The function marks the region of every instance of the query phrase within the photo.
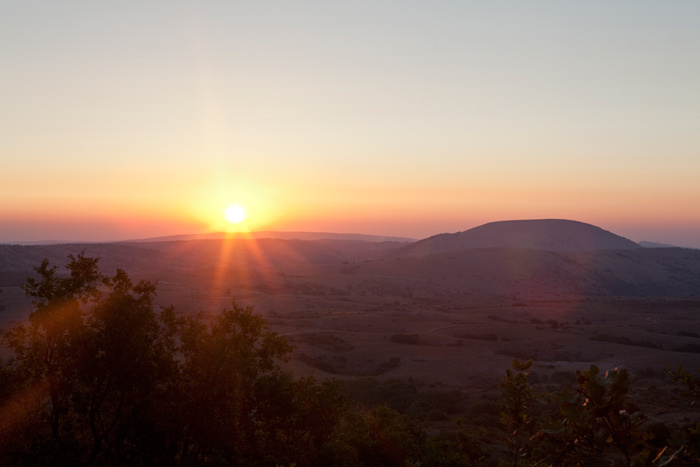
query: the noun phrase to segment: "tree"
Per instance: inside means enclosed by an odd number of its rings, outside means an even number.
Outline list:
[[[671,433],[668,446],[664,450],[659,456],[660,465],[696,465],[700,464],[700,422],[693,425],[683,426],[679,427]],[[681,394],[690,398],[689,404],[694,405],[700,401],[700,379],[694,376],[680,365],[677,370],[665,369],[674,382],[683,386],[684,388]]]
[[[531,387],[528,382],[528,375],[533,360],[523,361],[514,358],[512,365],[514,371],[506,369],[506,377],[502,379],[500,386],[501,394],[501,421],[506,431],[506,440],[510,457],[509,463],[515,467],[519,465],[521,460],[529,455],[529,440],[534,430],[534,420],[531,416],[532,407],[536,400]]]
[[[152,300],[156,290],[155,284],[144,281],[134,285],[124,271],[118,269],[114,277],[108,278],[99,272],[97,258],[89,258],[82,253],[76,257],[69,255],[68,275],[58,276],[56,267],[44,260],[35,270],[40,278],[29,278],[25,289],[35,306],[27,325],[20,324],[6,333],[4,340],[15,356],[3,370],[16,386],[13,396],[16,401],[21,400],[21,410],[26,414],[22,423],[16,419],[13,433],[24,425],[23,444],[8,447],[17,462],[59,464],[119,462],[144,447],[143,429],[148,423],[146,413],[155,393],[163,388],[174,375],[174,314],[172,308],[155,313]]]
[[[601,374],[598,366],[592,365],[586,372],[577,372],[578,388],[574,393],[566,389],[556,397],[559,401],[560,417],[541,430],[537,438],[547,444],[547,455],[539,462],[560,465],[593,465],[601,459],[606,459],[609,465],[624,466],[645,465],[653,459],[652,448],[648,442],[650,435],[644,424],[646,419],[636,406],[627,402],[626,398],[629,390],[629,373],[623,369],[614,369]]]
[[[89,432],[91,443],[89,450],[90,462],[103,458],[120,463],[138,456],[143,462],[160,443],[148,431],[154,431],[154,424],[158,419],[153,417],[154,401],[164,399],[176,376],[175,347],[176,320],[173,308],[165,308],[156,313],[152,303],[157,289],[154,283],[144,281],[134,284],[123,270],[117,270],[116,275],[107,282],[111,291],[96,304],[86,318],[84,333],[79,337],[80,347],[78,366],[76,374],[79,383],[73,395],[82,424],[81,428]]]
[[[695,377],[682,366],[679,366],[677,370],[665,369],[666,373],[670,376],[675,383],[678,383],[685,387],[682,395],[690,396],[693,400],[692,404],[700,402],[700,379]]]
[[[424,453],[425,433],[417,426],[409,421],[394,409],[384,405],[372,409],[367,419],[370,441],[369,461],[374,465],[399,466],[420,464],[419,460]]]
[[[347,410],[337,384],[331,381],[317,383],[313,378],[297,379],[280,368],[292,349],[285,339],[270,330],[267,322],[250,307],[241,307],[234,301],[208,324],[201,316],[177,318],[173,307],[155,309],[156,284],[148,281],[132,282],[127,273],[119,269],[113,277],[106,277],[98,270],[98,259],[81,255],[69,257],[68,274],[62,275],[46,259],[36,270],[39,278],[30,278],[25,289],[35,306],[28,323],[15,326],[3,338],[14,357],[0,369],[0,463],[19,465],[106,465],[204,464],[251,465],[302,462],[306,465],[320,465],[339,453],[334,444],[338,423]]]
[[[262,398],[263,388],[273,380],[281,381],[279,362],[286,358],[291,349],[285,339],[270,331],[266,321],[260,316],[253,313],[253,307],[241,307],[234,300],[209,326],[205,325],[200,317],[183,319],[180,323],[180,333],[182,360],[180,390],[189,395],[179,399],[186,401],[179,409],[184,423],[182,435],[184,439],[179,456],[184,459],[200,459],[204,457],[220,456],[223,460],[232,462],[253,457],[258,453],[257,446],[260,439],[256,434],[265,427],[263,404],[271,402]]]
[[[100,294],[98,287],[105,281],[98,269],[98,260],[80,253],[77,257],[70,255],[67,267],[69,273],[66,277],[57,275],[57,267],[44,260],[35,270],[39,278],[29,278],[25,287],[26,295],[32,299],[35,309],[30,315],[28,325],[21,324],[9,330],[4,337],[4,342],[15,355],[9,364],[16,382],[25,394],[33,394],[31,411],[27,409],[24,424],[35,432],[35,438],[47,437],[50,441],[41,444],[56,455],[68,455],[74,442],[66,433],[75,422],[71,415],[71,396],[76,380],[76,360],[80,352],[80,344],[76,338],[82,334],[85,325],[81,305],[98,299]],[[43,430],[42,420],[47,421],[50,428],[50,434]]]

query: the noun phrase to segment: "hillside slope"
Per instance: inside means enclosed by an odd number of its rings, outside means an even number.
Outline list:
[[[442,289],[446,293],[464,293],[472,295],[553,296],[561,295],[594,296],[700,297],[700,251],[678,248],[572,251],[549,251],[519,248],[475,248],[423,255],[403,256],[365,263],[359,266],[356,275],[418,281],[424,283],[426,288]]]
[[[159,280],[173,290],[216,289],[270,294],[278,297],[287,294],[297,297],[313,294],[320,296],[393,296],[397,290],[403,297],[488,296],[534,296],[538,295],[700,297],[700,250],[673,248],[640,248],[634,243],[596,227],[570,221],[546,221],[542,223],[525,221],[490,224],[458,234],[447,234],[420,241],[417,249],[403,243],[324,240],[239,239],[234,241],[208,240],[114,244],[31,246],[0,245],[0,287],[20,287],[44,257],[58,265],[66,264],[66,255],[80,253],[100,257],[101,270],[111,275],[116,268],[124,268],[136,279]],[[518,246],[477,247],[488,242]],[[550,228],[548,236],[534,235]]]
[[[543,219],[539,220],[514,220],[489,223],[463,232],[439,234],[406,246],[401,249],[401,255],[423,255],[449,251],[478,248],[523,248],[550,251],[572,251],[634,249],[641,248],[637,243],[595,226],[577,221],[554,219]]]

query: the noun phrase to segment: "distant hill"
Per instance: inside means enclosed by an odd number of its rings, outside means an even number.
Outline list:
[[[117,268],[123,268],[135,279],[158,280],[165,301],[178,294],[177,301],[190,300],[194,309],[196,295],[213,294],[221,300],[231,296],[264,297],[275,303],[304,298],[304,306],[347,306],[348,297],[355,297],[363,308],[368,297],[397,297],[422,303],[453,297],[501,296],[524,301],[531,297],[583,296],[700,297],[700,250],[677,248],[643,248],[628,240],[590,225],[571,221],[544,220],[498,222],[457,234],[444,234],[414,243],[324,239],[310,240],[264,238],[207,239],[95,244],[72,244],[33,246],[0,245],[0,288],[21,286],[45,257],[55,265],[64,265],[68,254],[84,253],[99,258],[102,271],[112,275]],[[0,306],[11,307],[10,293],[0,297]]]
[[[407,242],[325,239],[312,240],[236,237],[231,241],[218,238],[190,239],[183,235],[174,240],[160,240],[111,243],[71,243],[51,245],[0,245],[0,286],[20,286],[45,257],[53,264],[66,264],[68,254],[76,255],[82,252],[89,256],[99,257],[102,270],[110,275],[118,268],[125,269],[140,278],[165,279],[174,274],[194,272],[221,266],[250,269],[270,269],[310,265],[341,264],[348,261],[362,261],[383,256],[386,252],[402,246]],[[61,267],[59,274],[65,272]]]
[[[679,248],[678,246],[669,244],[655,242],[647,241],[641,241],[637,243],[644,248]]]
[[[541,220],[520,220],[493,222],[463,232],[440,234],[414,243],[401,248],[400,253],[404,255],[424,255],[442,252],[481,248],[515,248],[551,251],[625,250],[641,248],[637,243],[590,224],[571,220],[549,219]]]
[[[290,232],[268,231],[258,231],[256,232],[234,233],[219,232],[196,234],[188,234],[130,240],[126,243],[137,242],[141,243],[148,242],[162,242],[192,240],[213,240],[229,238],[252,239],[272,239],[295,240],[345,240],[372,242],[403,242],[407,243],[417,241],[412,238],[373,235],[317,232]]]

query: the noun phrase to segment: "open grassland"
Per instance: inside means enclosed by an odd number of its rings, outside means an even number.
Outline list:
[[[228,248],[220,242],[203,241],[127,245],[89,246],[86,253],[101,256],[104,271],[126,268],[134,279],[158,280],[157,305],[174,305],[177,315],[196,315],[213,318],[234,299],[244,305],[251,305],[295,347],[287,366],[297,375],[350,381],[365,377],[413,381],[433,389],[458,390],[463,398],[496,398],[499,382],[514,358],[533,360],[531,381],[544,391],[573,383],[575,373],[595,364],[602,369],[627,368],[636,382],[632,396],[654,416],[676,419],[698,416],[675,402],[664,368],[682,366],[693,371],[700,369],[700,299],[692,296],[634,296],[603,294],[563,294],[560,290],[581,290],[572,272],[580,270],[583,259],[559,275],[561,279],[549,288],[538,273],[556,262],[549,253],[537,256],[532,252],[479,252],[454,255],[437,260],[389,259],[391,248],[361,243],[270,242]],[[19,285],[20,272],[0,285],[0,330],[26,319],[32,307]],[[31,255],[16,255],[14,262],[27,261],[25,278],[35,263],[42,255],[65,259],[65,251],[24,249]],[[617,263],[613,267],[633,276],[628,267]],[[606,253],[605,258],[629,259],[614,253]],[[69,253],[81,252],[81,246],[69,246]],[[501,265],[493,258],[511,258]]]

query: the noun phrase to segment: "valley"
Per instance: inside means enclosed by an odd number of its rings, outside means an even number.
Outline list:
[[[205,239],[109,244],[79,244],[32,246],[0,245],[0,330],[26,319],[32,306],[24,296],[20,285],[44,257],[54,264],[65,264],[66,255],[80,253],[100,257],[101,271],[110,274],[123,267],[133,278],[158,282],[157,305],[173,305],[180,316],[199,314],[212,319],[233,300],[242,305],[251,305],[295,347],[287,366],[298,376],[332,377],[344,381],[365,377],[416,382],[427,388],[457,389],[465,398],[496,398],[498,385],[514,358],[533,361],[531,381],[544,392],[575,382],[575,373],[595,364],[603,369],[626,368],[632,373],[638,403],[663,421],[700,420],[700,415],[669,394],[677,392],[663,369],[681,366],[693,371],[700,368],[700,251],[673,248],[651,249],[644,248],[561,251],[509,247],[457,248],[430,253],[410,251],[411,243],[332,239],[305,240],[264,238],[227,240]]]

